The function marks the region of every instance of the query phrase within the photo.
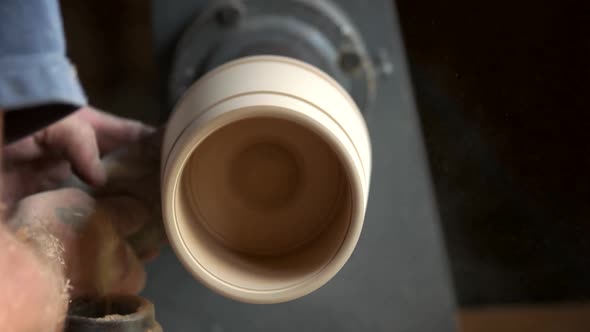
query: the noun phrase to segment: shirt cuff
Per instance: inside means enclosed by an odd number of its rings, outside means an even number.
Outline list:
[[[76,73],[75,69],[62,53],[50,53],[46,54],[37,54],[8,56],[0,57],[0,110],[9,111],[31,108],[51,104],[70,105],[75,108],[85,106],[87,101]]]

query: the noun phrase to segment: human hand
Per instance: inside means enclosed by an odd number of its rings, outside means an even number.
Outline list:
[[[126,237],[135,251],[142,259],[148,259],[156,255],[163,244],[167,242],[162,222],[160,178],[161,147],[165,128],[161,128],[154,133],[143,138],[136,143],[127,145],[120,148],[103,158],[103,164],[108,176],[105,184],[97,188],[85,188],[95,197],[99,199],[107,199],[122,209],[126,208],[124,202],[131,200],[137,204],[142,213],[140,219],[133,221],[142,225],[135,228],[139,230]]]
[[[109,294],[113,293],[126,294],[136,294],[143,288],[145,281],[145,273],[141,262],[124,238],[135,232],[143,225],[138,221],[145,220],[143,208],[140,203],[126,197],[115,197],[96,199],[79,189],[68,188],[48,191],[26,197],[18,203],[8,223],[18,239],[31,245],[45,260],[62,271],[69,283],[71,296]]]
[[[71,178],[68,184],[79,187],[44,192],[24,198],[13,209],[9,224],[20,238],[37,246],[39,251],[49,255],[48,259],[62,265],[65,275],[71,282],[73,296],[112,293],[137,293],[143,286],[145,277],[141,261],[155,256],[165,241],[161,218],[159,177],[161,144],[163,129],[134,143],[122,147],[104,157],[102,163],[108,179],[100,188],[87,188],[75,178]]]
[[[3,147],[3,177],[2,198],[9,206],[24,197],[41,191],[55,189],[74,174],[90,185],[97,186],[104,184],[107,177],[106,171],[100,161],[100,157],[113,151],[120,147],[137,141],[153,132],[152,128],[137,121],[124,119],[87,107],[32,135]]]

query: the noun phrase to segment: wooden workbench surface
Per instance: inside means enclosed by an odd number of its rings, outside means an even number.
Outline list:
[[[538,305],[514,305],[502,307],[497,307],[473,309],[463,309],[459,315],[459,324],[462,332],[582,332],[586,332],[590,331],[590,303],[576,304],[572,303],[570,304]]]

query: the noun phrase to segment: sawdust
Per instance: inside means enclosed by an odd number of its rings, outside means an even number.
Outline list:
[[[65,248],[62,242],[50,232],[45,224],[42,220],[35,220],[18,228],[15,233],[16,237],[21,241],[33,247],[35,252],[41,260],[50,270],[46,272],[53,272],[62,277],[63,283],[61,295],[65,300],[69,300],[69,295],[72,288],[70,280],[64,277],[65,265],[64,254],[65,256]]]
[[[125,315],[115,314],[111,314],[95,319],[98,321],[116,321],[125,318]]]
[[[39,220],[36,220],[20,227],[16,231],[16,235],[18,239],[33,246],[38,254],[39,254],[47,261],[60,266],[65,266],[64,256],[65,252],[64,246],[60,240],[49,231],[43,222]]]

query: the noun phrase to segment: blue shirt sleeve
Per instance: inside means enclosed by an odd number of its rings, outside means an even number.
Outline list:
[[[0,0],[0,110],[5,111],[7,137],[10,138],[10,132],[16,132],[17,136],[22,136],[42,127],[86,104],[86,99],[74,68],[65,54],[65,42],[59,4],[57,0]]]

